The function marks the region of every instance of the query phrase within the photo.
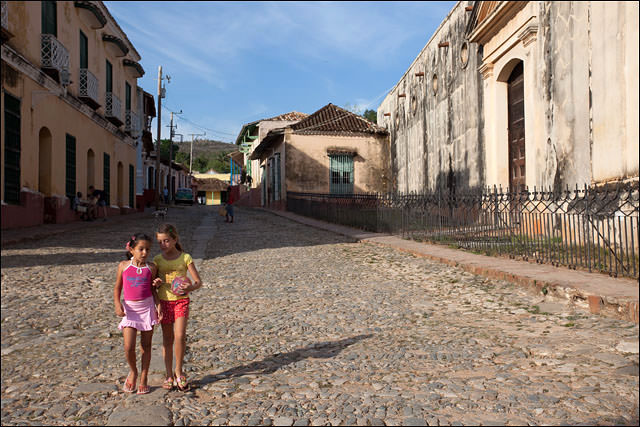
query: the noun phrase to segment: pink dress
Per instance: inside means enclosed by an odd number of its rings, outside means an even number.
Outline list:
[[[149,331],[153,329],[153,325],[158,324],[158,320],[152,293],[152,272],[148,265],[141,267],[134,266],[132,262],[122,271],[122,278],[124,298],[123,303],[125,314],[118,326],[119,329],[130,327],[142,331]]]

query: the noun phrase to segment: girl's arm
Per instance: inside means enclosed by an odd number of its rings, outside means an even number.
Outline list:
[[[150,263],[150,265],[152,276],[156,278],[153,282],[151,288],[152,294],[156,308],[157,318],[158,316],[158,321],[161,321],[163,317],[160,302],[157,291],[157,287],[162,283],[161,279],[157,278],[158,271],[157,267],[154,263]],[[156,280],[160,281],[158,285],[156,285]]]
[[[196,290],[202,287],[202,284],[201,279],[197,270],[194,263],[193,262],[187,266],[188,270],[194,280],[193,283],[185,288],[186,291],[189,292]]]
[[[117,276],[114,288],[113,296],[114,300],[115,312],[119,317],[124,317],[125,315],[124,309],[120,299],[122,291],[122,274],[123,266],[124,262],[121,262],[118,266]]]

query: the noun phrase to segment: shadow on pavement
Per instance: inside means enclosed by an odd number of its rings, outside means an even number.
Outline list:
[[[114,273],[117,267],[117,262],[125,260],[126,251],[122,250],[105,250],[99,251],[97,250],[92,252],[66,252],[54,254],[38,255],[21,254],[19,255],[3,255],[1,258],[1,268],[24,267],[42,266],[51,265],[79,265],[99,263],[114,263]]]
[[[213,217],[211,225],[215,227],[205,253],[205,260],[239,253],[257,251],[264,249],[276,249],[290,247],[303,247],[343,243],[355,243],[356,239],[311,227],[263,210],[244,207],[235,209],[235,216],[234,223],[225,223],[224,217]]]
[[[373,336],[372,334],[365,334],[337,341],[316,343],[310,346],[299,349],[286,353],[275,354],[261,361],[251,363],[233,368],[218,374],[206,376],[196,382],[201,386],[219,381],[224,379],[240,377],[246,375],[256,374],[261,375],[270,374],[287,365],[309,358],[321,358],[325,359],[334,357],[346,348],[364,339],[367,339]]]

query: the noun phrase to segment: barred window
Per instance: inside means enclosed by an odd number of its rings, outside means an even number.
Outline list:
[[[334,154],[329,156],[330,158],[330,194],[353,194],[354,178],[353,154]]]
[[[20,100],[12,96],[5,92],[4,97],[5,106],[3,123],[5,143],[4,150],[4,202],[15,204],[20,204],[20,186],[21,182],[20,178],[21,172],[20,166],[21,148],[21,136],[20,129],[21,127]]]
[[[65,186],[66,195],[70,200],[74,199],[76,192],[76,139],[73,135],[66,134],[66,163]]]

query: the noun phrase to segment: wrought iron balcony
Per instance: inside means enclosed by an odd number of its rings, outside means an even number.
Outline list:
[[[60,73],[64,70],[68,70],[69,66],[69,52],[55,36],[51,34],[41,34],[41,67],[53,77],[59,80]]]
[[[130,110],[126,110],[125,115],[125,132],[127,132],[133,137],[137,137],[140,132],[140,119],[138,115],[134,111]]]
[[[81,68],[79,75],[79,93],[78,97],[83,101],[89,105],[94,109],[97,109],[100,105],[98,97],[98,87],[99,85],[98,80],[95,75],[85,68]]]
[[[105,117],[115,125],[119,127],[123,124],[122,120],[121,107],[121,102],[119,98],[112,92],[106,92],[105,99]]]

